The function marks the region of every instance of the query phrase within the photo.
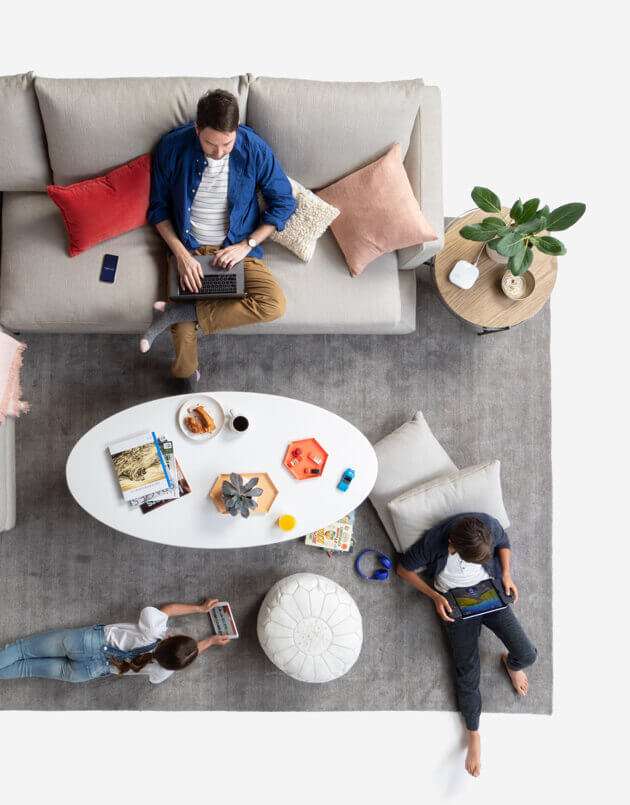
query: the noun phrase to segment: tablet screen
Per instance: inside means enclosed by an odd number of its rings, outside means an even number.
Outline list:
[[[504,608],[505,605],[498,595],[494,587],[487,587],[475,594],[475,588],[471,588],[453,593],[455,600],[461,611],[464,618],[476,616],[499,609]]]

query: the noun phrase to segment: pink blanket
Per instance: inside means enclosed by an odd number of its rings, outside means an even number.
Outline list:
[[[26,345],[16,340],[10,336],[0,331],[0,425],[8,415],[16,417],[21,413],[28,411],[28,404],[20,400],[21,393],[20,378],[20,371],[22,364],[22,355]]]

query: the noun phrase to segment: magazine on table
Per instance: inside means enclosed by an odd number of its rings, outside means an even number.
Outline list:
[[[124,500],[128,502],[147,495],[171,489],[174,485],[169,474],[166,460],[159,445],[159,441],[155,432],[148,432],[113,443],[108,446],[114,468]]]
[[[137,507],[149,502],[168,501],[179,497],[179,488],[177,482],[177,471],[175,455],[172,441],[168,440],[164,435],[158,436],[158,443],[166,464],[168,477],[171,482],[171,486],[167,489],[140,496],[129,501],[131,507]]]
[[[177,481],[176,485],[178,493],[178,497],[183,497],[191,492],[191,488],[189,482],[185,477],[178,461],[175,459],[176,467],[176,475]],[[153,500],[142,503],[140,506],[141,511],[145,514],[167,504],[176,498],[171,499],[157,500]]]

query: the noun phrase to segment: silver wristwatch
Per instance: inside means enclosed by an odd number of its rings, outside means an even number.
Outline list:
[[[252,249],[253,249],[258,245],[257,241],[253,238],[248,238],[247,241],[248,246]]]

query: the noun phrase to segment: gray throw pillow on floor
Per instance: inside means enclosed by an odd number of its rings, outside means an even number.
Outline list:
[[[397,552],[403,550],[391,515],[387,507],[389,502],[403,493],[424,483],[457,471],[456,466],[433,434],[422,413],[418,410],[412,419],[374,445],[379,465],[377,479],[370,498]]]

